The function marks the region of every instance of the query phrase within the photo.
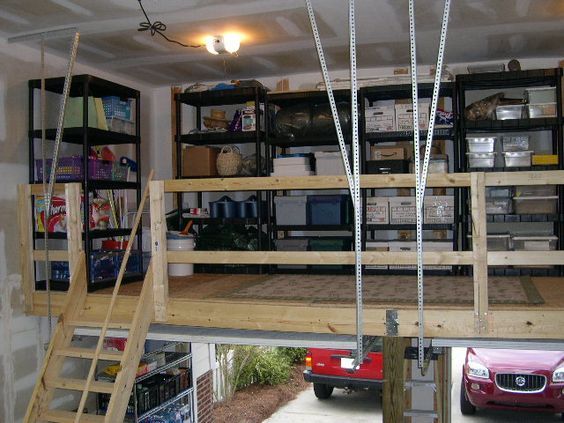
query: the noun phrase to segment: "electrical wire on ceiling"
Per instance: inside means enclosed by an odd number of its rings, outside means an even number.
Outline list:
[[[141,22],[139,25],[138,31],[142,32],[145,31],[150,31],[151,36],[155,36],[157,34],[164,38],[168,42],[179,45],[186,48],[199,48],[205,46],[202,44],[186,44],[180,41],[170,38],[164,33],[168,27],[161,21],[156,21],[152,22],[148,16],[142,3],[142,0],[138,0],[142,12],[147,22]]]

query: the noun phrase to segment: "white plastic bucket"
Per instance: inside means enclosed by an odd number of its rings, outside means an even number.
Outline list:
[[[167,249],[171,251],[193,251],[195,245],[193,235],[182,235],[177,232],[169,232],[167,239]],[[168,272],[169,276],[188,276],[193,274],[193,264],[173,263],[168,265]]]

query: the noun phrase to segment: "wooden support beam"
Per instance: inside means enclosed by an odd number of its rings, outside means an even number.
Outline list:
[[[24,308],[26,313],[31,313],[33,310],[33,305],[32,296],[35,289],[34,255],[33,238],[33,224],[31,197],[31,185],[18,185],[18,206],[17,219],[19,231],[20,245],[20,266],[22,278],[22,289],[24,297]]]
[[[68,251],[64,250],[50,250],[49,253],[49,259],[53,261],[69,261],[69,255]],[[33,250],[33,261],[45,261],[46,255],[44,250]]]
[[[164,262],[176,263],[221,264],[310,264],[323,265],[346,264],[353,265],[355,260],[353,251],[338,251],[333,252],[323,251],[292,252],[282,251],[167,251]],[[387,264],[417,264],[417,256],[416,252],[380,252],[371,251],[362,253],[362,263],[366,265]],[[456,252],[424,252],[424,265],[471,265],[473,261],[472,252],[454,251]]]
[[[69,265],[69,269],[74,269],[80,254],[83,250],[82,231],[83,229],[81,213],[81,186],[77,183],[73,183],[71,184],[65,184],[66,213],[67,231],[67,245]]]
[[[485,173],[471,173],[471,200],[472,234],[473,271],[474,287],[474,309],[476,325],[476,333],[481,335],[487,332],[488,306],[488,283],[487,238],[486,206],[485,189]]]
[[[535,265],[539,266],[550,265],[564,265],[564,251],[493,251],[487,253],[487,261],[489,266],[503,266],[518,265],[522,266]]]
[[[407,370],[407,361],[404,357],[405,350],[409,345],[409,338],[389,337],[384,337],[383,342],[384,372],[384,380],[382,406],[383,408],[383,423],[395,423],[404,421],[404,407],[405,377]]]
[[[490,186],[526,185],[555,185],[562,184],[564,180],[564,170],[556,170],[552,171],[530,171],[508,172],[489,172],[485,174],[485,185]]]
[[[165,181],[151,181],[149,186],[150,194],[150,204],[152,251],[151,266],[153,274],[153,280],[155,316],[155,320],[163,322],[167,320],[167,306],[169,298],[168,286],[167,251],[167,237],[166,239],[167,228],[164,196],[165,192]]]
[[[43,185],[41,184],[30,184],[31,190],[31,195],[38,195],[43,196],[44,194],[43,189]],[[53,186],[53,194],[64,194],[65,192],[65,184],[63,183],[55,183]]]
[[[281,190],[298,189],[348,189],[348,184],[345,175],[341,176],[310,176],[256,177],[187,179],[171,180],[165,180],[165,192],[229,191]],[[415,186],[415,176],[411,174],[396,174],[394,175],[361,175],[361,188],[398,188]],[[466,187],[470,185],[470,173],[458,173],[456,174],[430,174],[427,183],[427,187]]]

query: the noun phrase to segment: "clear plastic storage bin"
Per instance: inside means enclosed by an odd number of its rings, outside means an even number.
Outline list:
[[[468,152],[467,155],[470,168],[493,168],[495,165],[495,160],[496,154],[495,152],[485,153],[472,153]]]
[[[529,150],[529,141],[530,137],[527,135],[520,135],[516,136],[502,136],[502,143],[503,151],[508,152],[521,151],[525,151]]]
[[[531,235],[531,236],[512,236],[513,247],[515,250],[534,251],[548,251],[555,250],[558,239],[558,237],[553,235],[540,235],[536,236]]]
[[[512,213],[512,203],[511,198],[486,198],[486,214],[507,214]]]
[[[528,110],[529,118],[539,118],[556,117],[556,104],[554,101],[553,103],[533,104],[528,104]]]
[[[532,87],[525,89],[525,97],[526,101],[530,104],[547,103],[551,103],[556,102],[556,87]]]
[[[494,152],[495,148],[495,144],[498,137],[466,137],[468,152],[473,153],[489,153]]]
[[[496,119],[498,120],[521,119],[523,112],[523,105],[505,105],[496,107]]]
[[[505,167],[531,167],[531,158],[534,151],[506,151],[502,153],[504,157],[504,161]]]
[[[511,248],[511,237],[509,233],[504,233],[500,234],[487,234],[487,247],[488,251],[509,251]],[[467,235],[471,242],[472,238],[471,234]]]
[[[516,214],[557,214],[557,204],[558,196],[554,195],[555,196],[530,196],[514,197],[513,199],[515,211]]]
[[[486,187],[486,197],[493,198],[509,198],[513,197],[513,188],[511,187]]]
[[[515,186],[515,197],[537,197],[552,196],[556,195],[556,185],[526,185],[524,186]]]

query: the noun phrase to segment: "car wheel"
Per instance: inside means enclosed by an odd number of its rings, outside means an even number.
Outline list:
[[[561,420],[564,421],[564,413],[562,413],[561,416]]]
[[[463,379],[461,383],[460,394],[460,406],[461,414],[464,415],[471,415],[475,414],[476,410],[476,407],[470,403],[470,402],[467,395],[466,390]]]
[[[319,399],[328,399],[331,395],[333,391],[334,387],[324,384],[318,383],[314,383],[314,390],[315,396]]]

